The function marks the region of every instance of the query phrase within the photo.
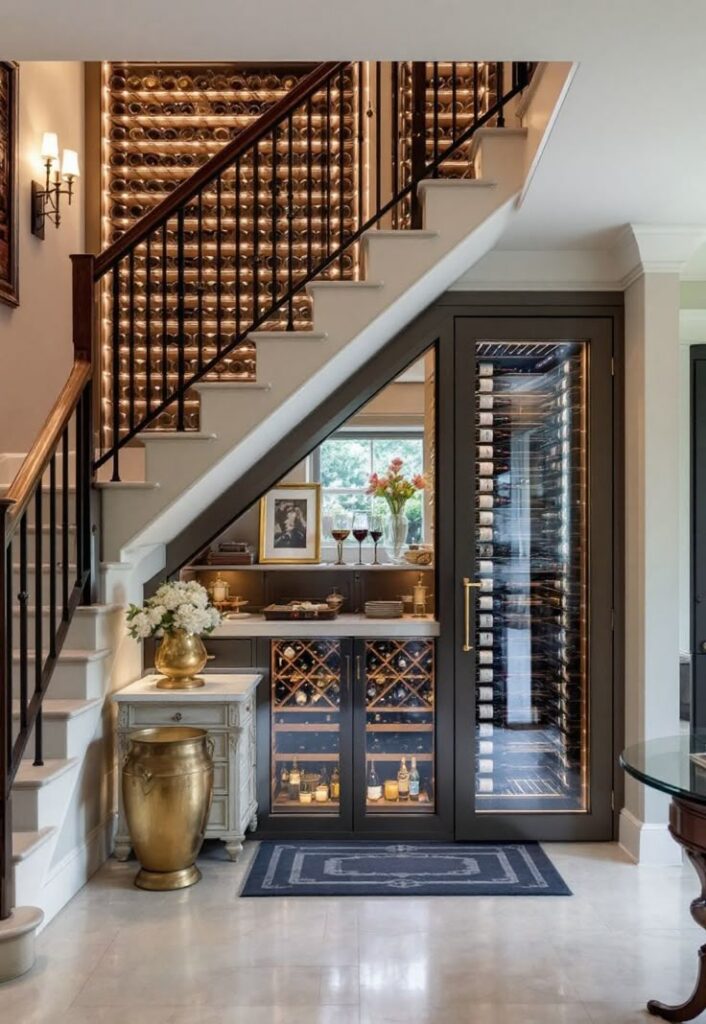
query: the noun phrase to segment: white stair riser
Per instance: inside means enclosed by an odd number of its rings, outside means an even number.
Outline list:
[[[78,763],[44,785],[37,787],[17,787],[13,788],[12,808],[13,830],[34,831],[50,826],[57,827],[61,824],[67,803],[74,788],[78,767]]]
[[[34,604],[36,599],[36,575],[34,567],[28,567],[26,574],[26,580],[27,592],[30,596],[29,603]],[[42,605],[49,603],[49,591],[51,575],[49,568],[44,568],[41,573]],[[59,607],[62,599],[63,575],[63,570],[61,566],[56,567],[56,593],[57,607]],[[19,593],[21,580],[19,568],[15,567],[13,571],[13,586],[15,593]],[[69,570],[69,593],[75,581],[76,569],[75,563],[71,563]]]
[[[54,670],[47,693],[51,699],[70,699],[93,700],[104,696],[108,687],[111,658],[107,657],[99,660],[73,661],[59,660]],[[19,670],[16,662],[13,677],[13,697],[19,700]],[[34,661],[29,664],[28,681],[28,688],[30,695],[34,688]]]
[[[182,436],[174,435],[168,438],[147,442],[145,449],[145,479],[150,480],[159,480],[163,478],[164,467],[169,466],[176,473],[182,460],[190,464],[197,463],[210,460],[210,455],[215,438],[205,439],[191,439],[186,431]]]
[[[380,235],[374,231],[369,231],[364,238],[364,255],[366,275],[376,280],[384,278],[386,286],[402,287],[407,286],[427,270],[430,262],[435,260],[444,254],[446,247],[444,239],[440,236],[415,239],[392,237],[388,234]],[[406,233],[399,231],[399,236]]]
[[[507,179],[509,172],[513,174],[516,185],[519,186],[524,175],[524,155],[526,147],[526,140],[524,134],[507,131],[490,130],[479,134],[475,156],[475,169],[478,179],[499,180]]]
[[[69,627],[65,648],[93,651],[108,649],[114,646],[119,639],[124,629],[124,610],[118,609],[96,614],[91,607],[84,612],[79,606],[75,611]],[[15,648],[17,646],[20,615],[16,607],[13,622]],[[34,638],[34,610],[28,610],[28,637]],[[49,615],[47,610],[42,617],[43,638],[47,638],[49,634]],[[58,614],[62,610],[58,606]]]
[[[308,289],[313,299],[313,322],[315,330],[328,333],[330,337],[341,337],[342,327],[348,339],[352,338],[370,323],[388,303],[391,297],[384,287],[376,288],[361,287],[361,289],[329,287],[326,282],[311,284]]]
[[[59,718],[43,717],[43,758],[72,758],[82,756],[95,731],[97,718],[100,713],[100,708],[92,708],[82,714],[67,718],[63,717]],[[33,761],[35,753],[34,736],[32,731],[25,753],[25,760]],[[16,719],[13,725],[13,739],[19,730],[19,723]]]
[[[40,892],[49,867],[57,840],[53,837],[48,841],[43,843],[35,850],[31,851],[27,857],[15,863],[14,869],[15,891],[15,901],[17,906],[28,905],[36,905],[38,893]]]

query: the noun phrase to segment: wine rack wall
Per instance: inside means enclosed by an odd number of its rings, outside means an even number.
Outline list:
[[[103,245],[109,245],[224,146],[252,124],[312,69],[306,64],[268,66],[111,63],[104,65],[103,116]],[[252,167],[243,164],[236,211],[234,176],[225,175],[218,190],[211,190],[202,209],[186,217],[186,317],[184,339],[187,373],[215,356],[238,332],[233,299],[234,289],[253,282],[253,233],[257,225],[256,204],[272,204],[271,175],[272,153],[263,151],[260,157],[261,190],[254,194]],[[322,131],[326,90],[314,98],[310,117],[298,114],[293,124],[294,156],[277,164],[277,222],[281,230],[274,258],[267,244],[268,266],[258,266],[258,282],[263,304],[289,276],[289,188],[293,189],[294,211],[292,269],[294,279],[306,269],[306,233],[321,241],[325,232],[339,231],[338,210],[342,208],[346,231],[352,228],[358,215],[354,157],[357,93],[350,70],[344,78],[343,124],[328,118],[329,138]],[[147,258],[155,268],[153,294],[138,296],[137,312],[125,288],[120,335],[121,371],[127,388],[130,333],[136,340],[138,394],[123,394],[123,419],[131,402],[135,412],[144,413],[148,389],[157,405],[163,373],[167,382],[176,379],[180,339],[177,330],[177,273],[175,232],[169,232],[164,251],[137,254],[137,281],[144,281],[144,262]],[[316,190],[317,182],[307,172],[310,142],[319,153],[315,174],[324,178],[335,201],[335,215],[320,205],[316,218],[297,217],[297,203],[308,187]],[[225,357],[212,376],[217,379],[248,380],[255,378],[255,345],[248,339]],[[305,292],[294,298],[291,321],[286,310],[261,326],[263,330],[300,329],[310,325],[310,304]],[[356,273],[355,254],[348,254],[325,275],[351,277]],[[198,428],[198,396],[190,393],[186,405],[187,428]],[[161,354],[149,369],[145,366],[147,337],[153,346],[162,345]],[[157,426],[173,427],[174,417],[167,409]],[[112,365],[105,354],[102,379],[109,383]],[[241,226],[236,253],[233,231],[236,214]],[[108,314],[103,322],[106,339],[113,338]],[[203,219],[203,231],[197,232],[197,212]],[[107,293],[103,309],[111,310]],[[166,265],[166,277],[161,281],[161,267]]]
[[[586,810],[588,755],[586,736],[587,685],[586,582],[585,346],[578,343],[481,343],[477,345],[476,382],[477,421],[476,502],[477,569],[481,585],[476,601],[477,690],[476,695],[476,801],[478,811],[523,810]]]

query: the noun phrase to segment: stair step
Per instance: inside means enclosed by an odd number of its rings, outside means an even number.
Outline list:
[[[132,480],[118,481],[107,480],[101,481],[94,482],[94,487],[103,490],[108,490],[116,488],[123,490],[146,491],[151,491],[159,488],[159,482],[155,483],[141,480],[137,481]]]
[[[77,758],[62,759],[58,758],[46,759],[42,766],[35,766],[29,761],[22,761],[13,784],[13,789],[20,789],[33,790],[45,787],[55,780],[59,778],[73,767],[79,763]]]
[[[140,433],[140,440],[144,442],[172,441],[176,439],[195,441],[211,441],[217,439],[216,433],[208,433],[193,431],[185,431],[145,430]]]
[[[67,638],[68,649],[78,650],[85,649],[93,652],[112,646],[116,637],[116,629],[122,625],[122,616],[124,612],[124,606],[117,604],[95,605],[80,605],[74,611]],[[33,604],[27,607],[28,625],[32,638],[36,608]],[[42,622],[44,630],[48,630],[50,610],[48,604],[42,607]],[[17,630],[21,612],[19,604],[13,604],[14,629]]]
[[[396,230],[389,229],[370,229],[363,234],[363,240],[374,238],[388,239],[413,240],[434,239],[440,237],[438,232],[432,230],[422,229]]]
[[[85,699],[46,697],[42,705],[43,719],[43,755],[45,759],[56,758],[69,758],[82,755],[94,736],[95,726],[92,713],[100,710],[103,705],[103,698]],[[19,701],[13,700],[13,732],[16,736],[19,726]],[[34,760],[34,741],[31,735],[25,750],[25,759]]]
[[[57,827],[61,825],[67,804],[76,784],[75,770],[79,764],[79,758],[47,758],[43,765],[35,766],[30,759],[22,761],[12,788],[13,810],[13,826],[19,831],[30,831],[48,827]]]
[[[18,863],[27,859],[38,849],[51,839],[56,832],[56,828],[51,827],[47,827],[36,831],[13,831],[12,836],[12,849],[13,863]]]
[[[272,387],[272,382],[263,383],[244,381],[201,381],[191,386],[195,391],[207,393],[211,391],[270,391]]]
[[[246,340],[250,340],[255,343],[275,341],[286,341],[297,342],[301,341],[322,342],[326,340],[328,336],[328,332],[318,332],[311,330],[295,330],[291,331],[255,331],[248,335]]]
[[[78,651],[74,650],[62,650],[53,671],[48,691],[51,699],[64,700],[94,700],[104,697],[106,692],[112,651],[107,649]],[[28,653],[29,672],[28,685],[31,693],[34,684],[34,670],[35,660],[33,651]],[[18,699],[20,686],[19,671],[15,670],[13,674],[13,696]],[[20,663],[19,654],[16,650],[13,654],[13,661],[16,666]]]
[[[45,698],[42,707],[44,721],[65,721],[77,718],[91,710],[103,702],[98,698],[89,700],[70,698]],[[19,701],[13,699],[13,718],[19,718]]]
[[[334,280],[323,280],[321,281],[313,281],[306,285],[307,294],[311,294],[316,291],[335,291],[342,290],[346,291],[355,290],[378,290],[384,287],[384,282],[378,281]]]

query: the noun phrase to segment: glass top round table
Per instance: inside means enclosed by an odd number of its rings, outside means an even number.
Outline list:
[[[620,763],[627,773],[650,787],[684,800],[706,805],[706,730],[697,730],[688,734],[648,740],[626,748],[620,756]]]

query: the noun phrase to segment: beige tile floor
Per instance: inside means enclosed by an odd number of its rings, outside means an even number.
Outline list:
[[[136,864],[109,862],[40,936],[38,964],[32,973],[0,988],[0,1021],[15,1024],[397,1024],[646,1024],[645,1000],[651,996],[679,1001],[691,991],[702,932],[692,923],[687,906],[698,890],[692,868],[636,868],[611,844],[547,844],[546,849],[574,892],[572,898],[359,898],[239,899],[237,893],[255,847],[249,843],[240,864],[205,859],[202,883],[182,893],[149,894],[131,886]]]

